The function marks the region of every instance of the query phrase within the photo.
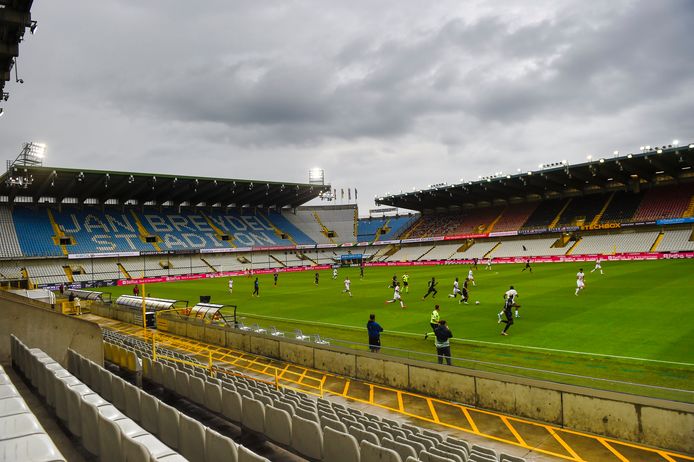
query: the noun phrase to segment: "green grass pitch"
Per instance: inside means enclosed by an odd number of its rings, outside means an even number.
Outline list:
[[[441,305],[441,318],[447,320],[456,340],[452,344],[454,364],[464,367],[512,374],[685,401],[694,402],[694,393],[675,390],[692,390],[694,381],[694,322],[694,261],[683,260],[637,262],[603,262],[604,275],[590,272],[594,263],[533,264],[533,273],[521,271],[524,265],[496,264],[490,272],[481,264],[474,272],[477,287],[470,285],[470,305],[464,305],[449,297],[455,276],[464,281],[469,265],[365,268],[365,278],[360,279],[358,268],[340,268],[337,280],[333,280],[331,270],[320,271],[320,284],[314,285],[314,272],[280,273],[278,287],[274,287],[272,274],[260,275],[260,298],[251,297],[253,278],[234,277],[234,294],[227,293],[227,278],[153,284],[146,285],[146,291],[155,297],[191,300],[193,305],[200,295],[211,295],[213,303],[237,305],[242,321],[291,332],[297,328],[329,338],[332,344],[362,349],[367,340],[365,325],[371,312],[384,328],[382,353],[435,361],[433,340],[423,340],[434,304]],[[500,336],[503,324],[497,324],[497,315],[503,304],[503,293],[513,284],[519,293],[520,317],[510,329],[508,337]],[[397,303],[385,304],[394,292],[387,287],[394,273],[400,278],[406,272],[410,277],[410,291],[402,295],[407,308],[402,310]],[[437,298],[422,301],[427,282],[433,276],[439,281]],[[574,296],[576,273],[582,267],[586,274],[586,289],[578,296]],[[346,275],[351,279],[353,298],[341,292]],[[132,285],[112,289],[114,295],[132,292]],[[629,383],[650,385],[643,388]]]

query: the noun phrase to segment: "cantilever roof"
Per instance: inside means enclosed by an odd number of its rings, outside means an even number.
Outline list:
[[[31,25],[31,18],[30,9],[34,0],[0,0],[0,95],[5,87],[5,82],[10,80],[13,59],[17,57],[19,53],[19,44],[23,37],[26,28]]]
[[[694,143],[677,147],[665,146],[640,153],[610,158],[596,158],[584,163],[573,165],[559,162],[540,170],[496,177],[461,183],[436,185],[426,189],[405,193],[378,197],[375,203],[424,212],[443,211],[506,203],[517,203],[545,198],[564,197],[620,190],[634,191],[666,184],[676,184],[694,181]]]
[[[0,177],[0,196],[5,196],[9,203],[19,202],[18,197],[31,197],[34,204],[43,198],[50,198],[57,204],[68,198],[76,198],[78,203],[83,203],[88,199],[96,199],[100,205],[109,201],[124,205],[129,201],[137,201],[138,205],[196,205],[228,207],[296,207],[319,196],[321,192],[331,191],[330,185],[319,185],[259,180],[232,179],[134,172],[102,171],[79,169],[15,165]]]

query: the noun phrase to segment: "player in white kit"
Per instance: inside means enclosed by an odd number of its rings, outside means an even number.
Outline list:
[[[472,282],[473,286],[477,286],[476,285],[473,274],[472,268],[468,270],[468,275],[467,279],[471,282]]]
[[[350,277],[346,277],[344,281],[344,290],[341,292],[346,293],[348,293],[351,298],[352,296],[352,294],[350,288],[351,282],[349,278]]]
[[[585,276],[582,267],[577,274],[576,277],[576,281],[577,287],[575,293],[576,297],[577,295],[578,297],[579,291],[583,290],[585,286],[584,279]]]
[[[400,293],[400,286],[397,282],[394,288],[394,293],[393,298],[394,299],[388,300],[384,303],[392,303],[396,302],[396,301],[400,303],[401,308],[406,308],[403,301],[402,301]]]
[[[454,298],[460,293],[462,293],[462,290],[460,290],[459,285],[459,281],[457,277],[456,276],[453,286],[453,290],[451,294],[449,294],[449,298]]]
[[[601,265],[601,260],[599,257],[595,262],[595,266],[591,271],[591,273],[596,272],[594,271],[599,270],[600,272],[600,274],[604,274]]]
[[[233,279],[230,278],[228,281],[228,290],[231,295],[233,292]]]
[[[332,277],[333,279],[337,279],[338,275],[338,271],[337,268],[333,268],[332,275]]]

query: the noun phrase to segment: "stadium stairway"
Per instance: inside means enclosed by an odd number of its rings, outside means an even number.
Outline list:
[[[613,193],[611,193],[606,201],[600,210],[594,217],[590,223],[589,226],[596,226],[600,221],[605,212],[608,208],[616,194],[614,191]]]
[[[558,213],[554,218],[549,224],[547,227],[551,229],[552,228],[556,227],[558,222],[559,222],[564,212],[569,206],[573,198],[569,198],[562,207]]]
[[[588,434],[488,411],[385,386],[366,382],[260,356],[157,331],[157,350],[165,347],[163,360],[179,358],[179,360],[157,366],[152,362],[153,371],[142,371],[145,375],[150,374],[156,383],[158,374],[162,383],[177,383],[181,367],[190,375],[187,380],[191,395],[195,395],[192,383],[201,384],[193,376],[208,382],[210,368],[219,375],[220,370],[229,375],[244,375],[245,385],[239,385],[239,380],[231,378],[241,399],[240,419],[243,426],[243,404],[248,402],[256,417],[246,416],[249,420],[245,425],[269,431],[261,416],[270,406],[284,408],[274,400],[279,389],[284,389],[284,395],[295,394],[294,415],[285,407],[294,425],[294,416],[302,432],[316,432],[316,421],[323,427],[322,440],[333,437],[321,419],[319,402],[328,401],[336,416],[327,416],[332,420],[340,420],[340,413],[349,414],[365,427],[362,433],[346,428],[360,443],[361,461],[382,460],[404,461],[409,459],[401,457],[409,450],[394,443],[406,444],[394,434],[388,435],[384,425],[369,420],[364,411],[378,413],[377,420],[396,430],[411,429],[406,442],[417,441],[429,448],[426,456],[411,460],[431,461],[455,460],[436,453],[437,448],[426,446],[427,437],[419,441],[411,428],[418,428],[422,434],[446,444],[446,437],[456,440],[469,439],[471,452],[468,460],[499,461],[499,456],[485,458],[484,450],[501,442],[499,451],[516,453],[526,458],[530,451],[541,458],[532,460],[557,460],[552,458],[575,461],[614,460],[655,460],[662,456],[667,460],[694,460],[690,457]],[[107,338],[120,338],[123,344],[142,352],[150,349],[154,332],[129,324],[92,315],[84,317],[101,324]],[[388,451],[377,456],[366,455],[373,449],[367,444],[370,438],[363,433],[372,433],[378,440],[370,441],[398,454],[397,459]],[[311,460],[321,460],[316,452],[306,453],[301,451],[319,451],[315,445],[310,449],[294,449]],[[261,388],[267,391],[259,395],[243,388]],[[274,428],[288,443],[286,430]],[[175,392],[189,393],[183,378],[182,387]],[[286,422],[287,415],[279,412],[276,417]],[[472,444],[480,448],[472,458]],[[436,430],[427,434],[424,427]],[[506,460],[520,460],[509,456]],[[145,360],[143,368],[150,367]],[[310,395],[325,396],[319,399]]]

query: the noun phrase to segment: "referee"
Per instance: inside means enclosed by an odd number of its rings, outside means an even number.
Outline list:
[[[430,327],[431,325],[432,332],[439,326],[440,314],[440,309],[439,305],[435,305],[435,307],[431,314],[430,323]],[[427,332],[424,337],[425,341],[428,337],[429,333]]]

